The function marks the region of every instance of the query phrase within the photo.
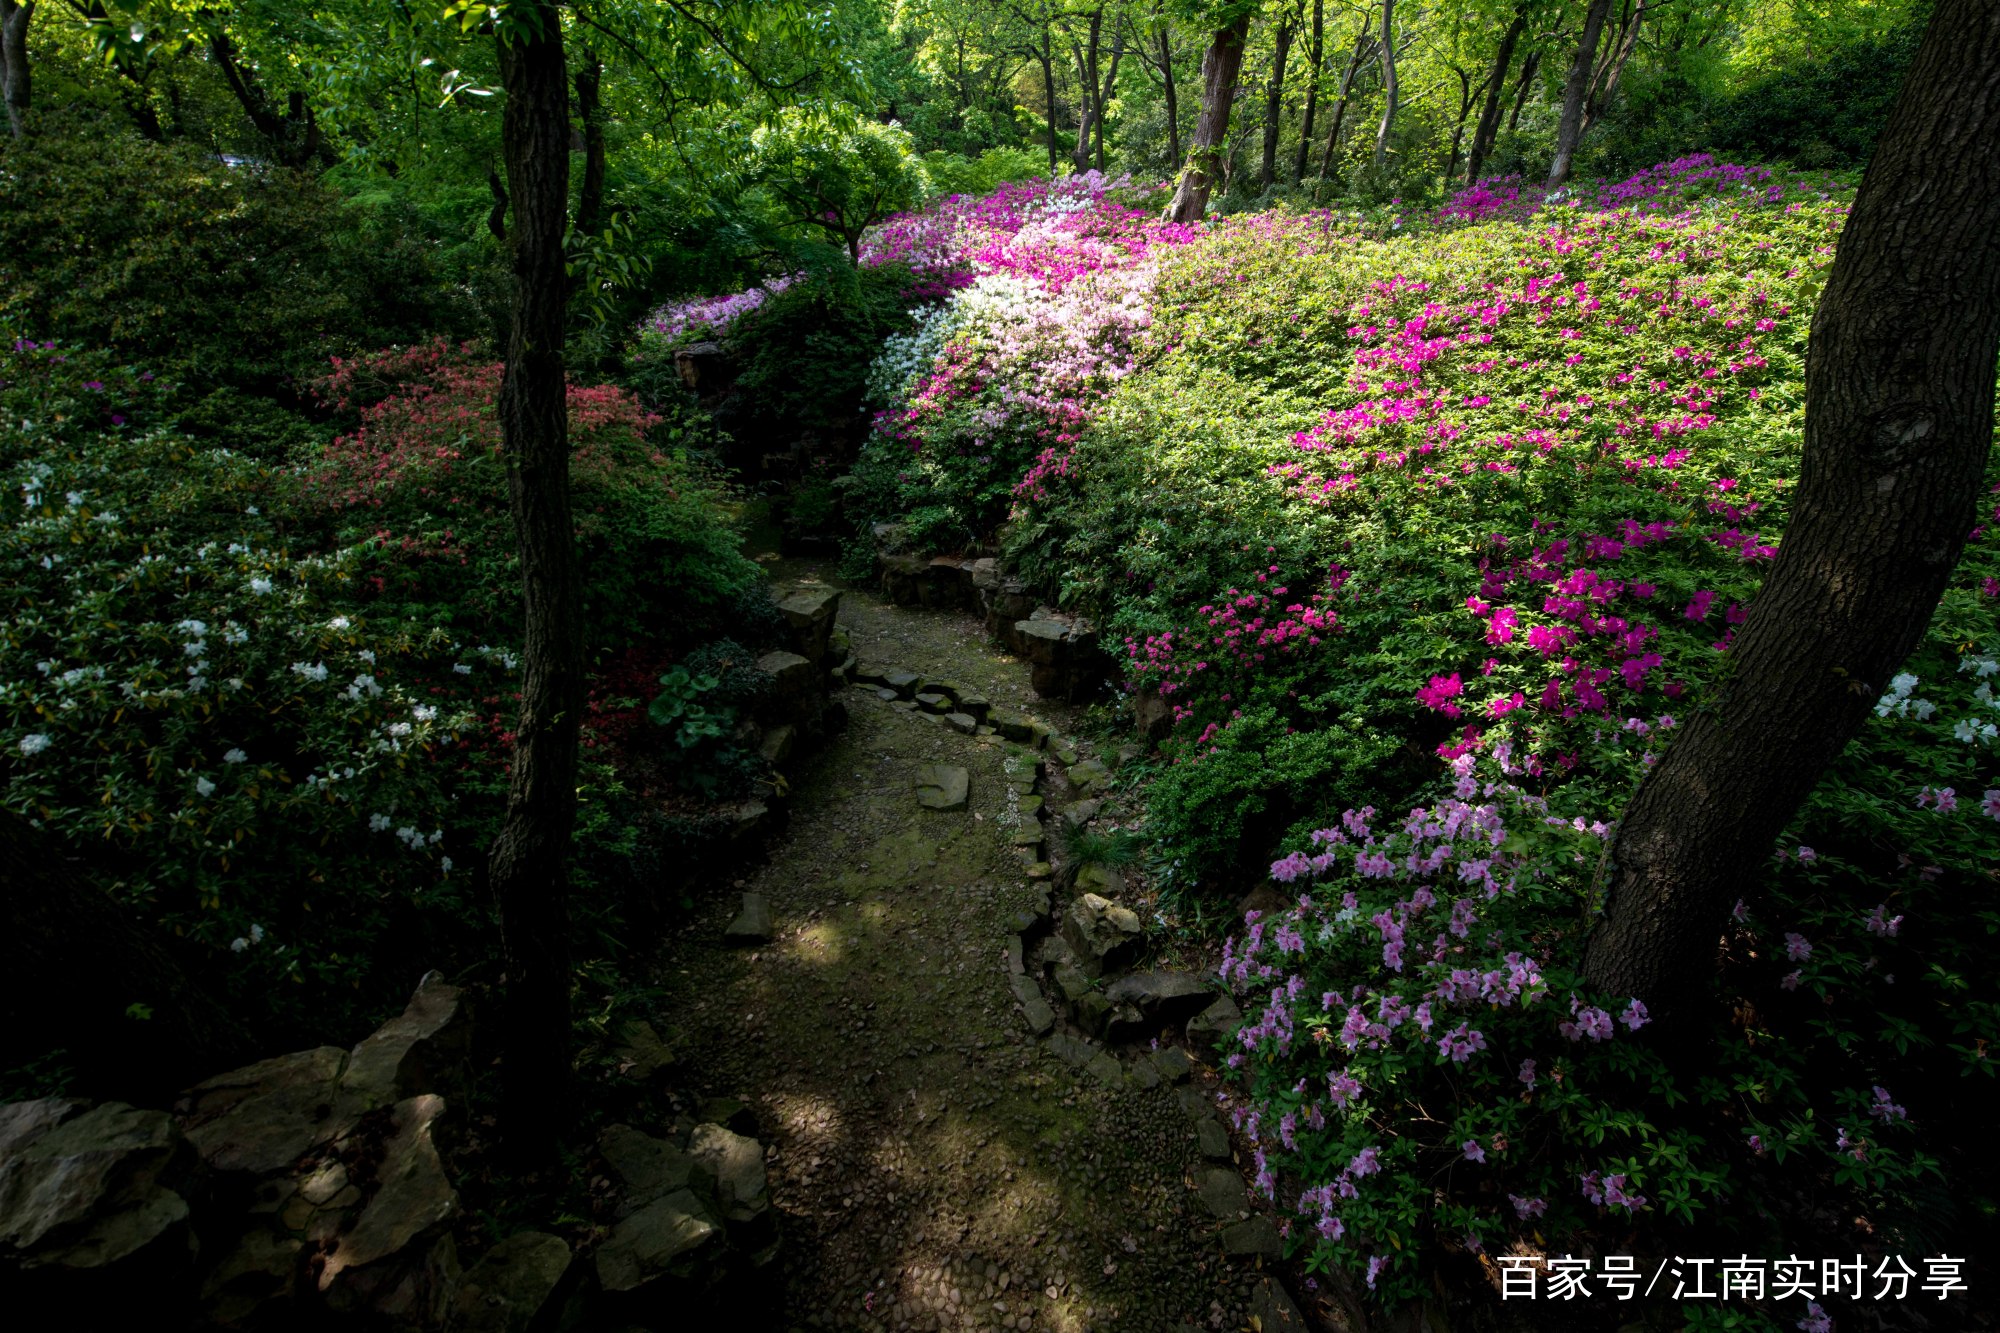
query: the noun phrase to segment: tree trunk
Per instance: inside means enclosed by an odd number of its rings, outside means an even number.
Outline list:
[[[1167,220],[1184,223],[1199,221],[1204,215],[1211,190],[1220,171],[1220,149],[1225,140],[1248,35],[1250,17],[1246,12],[1228,27],[1215,32],[1203,62],[1204,82],[1201,108],[1195,138],[1166,214]]]
[[[1554,155],[1547,183],[1550,188],[1561,186],[1570,174],[1573,156],[1581,133],[1584,104],[1594,66],[1597,48],[1612,0],[1591,0],[1581,38],[1567,78]]]
[[[1164,86],[1164,105],[1168,125],[1170,161],[1177,164],[1183,161],[1178,122],[1177,90],[1170,39],[1169,25],[1163,17],[1159,22],[1158,35]]]
[[[1308,54],[1310,73],[1307,93],[1303,108],[1299,140],[1291,175],[1294,186],[1303,180],[1308,160],[1315,121],[1320,80],[1323,72],[1324,46],[1323,0],[1314,0],[1312,12],[1311,31]]]
[[[1542,53],[1538,50],[1532,50],[1525,61],[1506,129],[1511,133],[1517,130],[1519,121],[1542,59]]]
[[[1100,173],[1105,172],[1107,165],[1105,141],[1108,103],[1116,97],[1118,73],[1124,50],[1122,28],[1114,27],[1111,59],[1108,71],[1097,95],[1097,114],[1095,131],[1096,165]]]
[[[35,0],[0,0],[0,100],[4,100],[11,132],[16,139],[27,135],[31,103],[31,74],[27,45],[29,27],[36,7]]]
[[[1636,49],[1644,16],[1648,6],[1645,0],[1624,0],[1619,26],[1602,63],[1593,77],[1590,91],[1586,99],[1581,132],[1586,133],[1610,107],[1623,71]]]
[[[1476,95],[1473,88],[1470,71],[1454,68],[1453,72],[1461,79],[1461,104],[1454,129],[1448,166],[1443,178],[1447,181],[1455,179],[1461,151],[1464,127],[1476,100]]]
[[[1283,82],[1294,32],[1292,13],[1288,12],[1281,17],[1276,35],[1272,70],[1267,86],[1259,180],[1263,189],[1268,190],[1275,184],[1277,152],[1281,127]]]
[[[1470,151],[1465,182],[1469,186],[1476,182],[1497,136],[1501,103],[1506,77],[1518,40],[1525,29],[1528,13],[1528,0],[1521,0],[1508,27],[1503,33],[1485,91],[1485,99]]]
[[[1343,75],[1331,125],[1320,165],[1320,176],[1327,179],[1330,175],[1353,82],[1365,58],[1370,42],[1368,33],[1369,21],[1364,17],[1362,29],[1358,35]]]
[[[1091,163],[1091,131],[1101,113],[1096,101],[1099,51],[1103,10],[1099,8],[1088,14],[1087,43],[1082,45],[1072,43],[1078,69],[1079,89],[1079,107],[1077,141],[1072,156],[1075,171],[1080,174],[1088,170]]]
[[[1034,52],[1043,72],[1045,85],[1046,139],[1049,171],[1052,178],[1056,175],[1058,156],[1056,120],[1056,95],[1053,78],[1053,63],[1052,38],[1045,23],[1043,35],[1043,46]]]
[[[45,835],[11,812],[0,811],[0,1067],[15,1068],[60,1047],[78,1066],[83,1092],[142,1101],[167,1094],[252,1056],[252,1042],[229,1008],[195,983],[159,940],[67,861]]]
[[[1588,944],[1584,975],[1604,992],[1638,996],[1662,1015],[1690,1010],[1714,971],[1717,940],[1734,901],[1770,857],[1773,841],[1862,722],[1884,685],[1920,640],[1974,524],[1993,427],[1995,349],[2000,348],[2000,8],[1987,0],[1940,0],[1847,219],[1809,339],[1802,468],[1782,549],[1730,651],[1730,675],[1689,718],[1682,736],[1645,779],[1619,826],[1607,871],[1606,912]]]
[[[582,124],[585,158],[574,229],[581,234],[595,234],[602,220],[607,162],[601,102],[602,64],[593,50],[585,48],[583,60],[574,77],[578,114]]]
[[[515,0],[500,34],[499,55],[504,93],[502,145],[512,200],[513,299],[499,417],[523,581],[525,633],[519,716],[506,814],[489,856],[489,879],[500,913],[505,971],[504,1126],[511,1151],[526,1164],[551,1166],[570,1101],[570,967],[565,863],[575,818],[580,716],[584,700],[578,565],[571,516],[564,351],[567,282],[564,265],[570,134],[561,24],[554,0]]]
[[[1383,0],[1382,18],[1381,59],[1383,74],[1384,109],[1378,128],[1372,167],[1379,174],[1385,167],[1388,142],[1399,101],[1393,30],[1393,19],[1395,0]]]

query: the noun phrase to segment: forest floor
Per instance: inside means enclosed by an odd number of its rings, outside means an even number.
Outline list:
[[[787,1329],[1244,1329],[1257,1261],[1225,1258],[1195,1185],[1203,1167],[1191,1114],[1214,1097],[1199,1084],[1112,1087],[1031,1037],[1009,986],[1009,919],[1036,896],[1010,843],[1004,740],[964,735],[862,688],[846,690],[850,722],[800,773],[785,829],[733,887],[766,895],[776,936],[754,952],[721,942],[739,892],[717,895],[697,910],[662,979],[667,1006],[682,1018],[684,1074],[702,1096],[735,1096],[756,1110],[783,1241]],[[1032,712],[1067,736],[1077,715],[1031,697],[1026,665],[989,641],[979,620],[963,612],[902,609],[847,588],[838,617],[861,661],[899,666],[982,691],[996,706]],[[912,775],[926,763],[969,769],[969,807],[945,814],[918,805]],[[805,562],[770,562],[778,595],[834,581]]]

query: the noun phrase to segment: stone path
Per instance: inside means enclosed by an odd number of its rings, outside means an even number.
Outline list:
[[[786,1329],[1244,1329],[1260,1277],[1257,1258],[1224,1255],[1225,1233],[1238,1249],[1268,1247],[1261,1233],[1244,1240],[1240,1194],[1208,1158],[1229,1151],[1218,1127],[1196,1130],[1209,1096],[1170,1059],[1119,1065],[1069,1032],[1038,1042],[1024,1017],[1009,956],[1015,922],[1044,894],[1015,852],[1020,748],[997,736],[968,735],[907,703],[847,689],[850,724],[800,775],[789,826],[729,893],[709,900],[676,947],[663,983],[667,1008],[681,1017],[685,1081],[698,1096],[740,1096],[756,1113],[783,1240]],[[1077,718],[1031,698],[1025,668],[987,641],[979,622],[964,613],[901,610],[849,589],[839,618],[860,660],[903,665],[983,694],[996,709],[1028,710],[1064,734]],[[941,812],[920,805],[914,783],[924,765],[966,769],[966,806]],[[767,945],[734,948],[723,941],[744,891],[767,904],[775,934]],[[808,568],[779,568],[780,586],[815,582]]]

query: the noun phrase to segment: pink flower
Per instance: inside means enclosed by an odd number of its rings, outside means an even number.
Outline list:
[[[1486,1160],[1484,1149],[1477,1139],[1468,1139],[1461,1145],[1463,1157],[1467,1160],[1483,1164]]]

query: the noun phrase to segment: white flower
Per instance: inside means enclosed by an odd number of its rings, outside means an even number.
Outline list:
[[[194,638],[201,638],[207,633],[208,627],[205,622],[197,619],[186,619],[177,623],[175,628]]]
[[[249,636],[246,630],[232,625],[226,628],[222,636],[226,644],[239,645],[247,641]]]
[[[364,696],[372,698],[381,695],[383,691],[372,675],[362,674],[356,676],[344,693],[351,699],[358,701]]]
[[[196,792],[203,798],[211,797],[216,791],[216,784],[205,777],[197,777],[195,784]]]
[[[246,762],[248,756],[241,748],[232,748],[223,755],[223,762],[229,764],[240,764]]]
[[[249,937],[252,943],[261,943],[265,937],[265,932],[263,927],[259,924],[252,924],[249,933]]]
[[[435,719],[437,712],[436,706],[418,705],[413,710],[413,715],[418,722],[429,722]]]
[[[300,662],[291,663],[290,670],[308,680],[319,682],[326,680],[328,675],[328,670],[323,664]]]
[[[427,839],[428,844],[434,846],[441,842],[443,835],[442,828],[432,832]]]
[[[75,491],[70,491],[66,493],[66,500],[69,506],[73,508],[82,506],[86,497],[83,492]]]
[[[19,743],[19,750],[24,757],[31,757],[49,748],[52,742],[50,737],[44,733],[33,733],[23,737]]]
[[[360,659],[369,664],[374,664],[376,660],[376,654],[371,650],[359,650],[357,655]]]
[[[249,947],[250,941],[243,937],[238,937],[231,941],[229,946],[232,952],[238,953],[242,953]]]
[[[245,507],[245,513],[250,516],[257,516],[260,512],[259,507],[255,505],[250,505]]]
[[[343,615],[334,617],[328,624],[328,628],[338,631],[345,631],[351,627],[351,622],[349,618]]]
[[[1911,709],[1920,720],[1928,721],[1937,711],[1936,705],[1927,700],[1917,700],[1912,703]]]
[[[369,828],[371,832],[379,832],[388,829],[392,821],[387,815],[377,813],[370,816],[369,821]]]
[[[253,594],[260,596],[269,595],[274,589],[273,583],[269,578],[257,577],[251,580],[249,585]]]
[[[50,660],[41,660],[35,664],[38,671],[45,676],[49,675],[53,668],[54,662]]]
[[[412,724],[405,722],[391,723],[386,729],[388,735],[394,737],[403,737],[411,734]]]
[[[454,673],[465,675],[471,675],[471,666],[462,663],[458,663],[453,666]]]
[[[443,873],[448,875],[452,870],[454,863],[451,857],[445,856],[440,858],[440,865]]]
[[[204,656],[206,650],[205,643],[198,640],[184,645],[183,650],[186,656],[198,659]]]
[[[1907,696],[1918,683],[1918,679],[1915,675],[1908,673],[1901,673],[1894,677],[1890,683],[1890,693],[1899,696]]]

